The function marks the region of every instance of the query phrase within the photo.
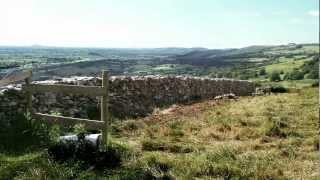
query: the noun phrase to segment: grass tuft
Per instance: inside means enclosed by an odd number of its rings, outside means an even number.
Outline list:
[[[184,145],[180,143],[173,143],[156,140],[152,140],[148,139],[150,140],[144,140],[141,142],[142,146],[142,150],[147,151],[165,151],[173,153],[190,153],[196,151],[193,146],[188,145]]]

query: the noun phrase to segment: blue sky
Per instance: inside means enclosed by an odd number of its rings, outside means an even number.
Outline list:
[[[35,44],[55,46],[94,47],[127,47],[131,48],[174,47],[196,47],[219,48],[244,47],[252,45],[285,44],[292,42],[301,43],[319,42],[319,0],[313,0],[0,0],[0,45],[31,45]]]

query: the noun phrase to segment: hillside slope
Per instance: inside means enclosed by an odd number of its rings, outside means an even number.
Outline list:
[[[255,61],[259,61],[270,60],[285,56],[289,56],[293,57],[293,56],[302,54],[307,55],[315,55],[319,53],[319,45],[315,44],[308,44],[304,45],[293,45],[271,46],[251,46],[243,48],[235,49],[225,49],[194,51],[181,55],[175,55],[176,62],[183,64],[202,65],[217,65],[226,63],[234,61],[237,62],[246,62],[255,59]]]
[[[172,106],[166,109],[158,110],[146,118],[121,121],[115,121],[111,127],[111,133],[112,141],[123,144],[131,148],[135,154],[132,158],[126,159],[119,168],[99,170],[78,168],[77,163],[58,164],[48,158],[44,150],[39,152],[22,155],[10,155],[0,154],[0,177],[33,178],[53,179],[58,177],[71,178],[92,178],[135,179],[161,178],[166,179],[210,179],[214,178],[227,179],[233,178],[254,179],[317,179],[320,175],[318,170],[319,164],[318,122],[318,90],[314,88],[308,88],[297,92],[256,97],[243,97],[239,99],[209,100],[194,104]]]

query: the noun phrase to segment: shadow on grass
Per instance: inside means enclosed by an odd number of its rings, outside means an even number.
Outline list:
[[[46,146],[51,142],[49,134],[49,130],[47,126],[32,119],[29,114],[11,114],[4,117],[0,117],[0,152],[10,154],[21,154],[32,151],[36,151]]]
[[[54,160],[59,163],[63,163],[67,161],[76,161],[80,163],[83,169],[93,168],[99,170],[105,169],[106,168],[110,169],[120,167],[122,162],[123,162],[131,157],[132,153],[126,145],[113,142],[109,144],[108,148],[104,151],[102,151],[97,148],[90,143],[83,140],[78,141],[58,142],[57,144],[53,145],[48,149],[48,153],[50,157]]]

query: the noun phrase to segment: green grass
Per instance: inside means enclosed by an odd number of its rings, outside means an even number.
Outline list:
[[[150,68],[151,70],[152,66],[146,65],[133,65],[135,66],[131,66],[130,69],[131,72],[139,73],[140,72],[148,72]]]
[[[156,71],[162,70],[166,71],[167,70],[172,70],[177,66],[173,64],[164,64],[157,66],[152,69]]]
[[[268,81],[261,83],[264,84],[266,87],[266,85],[277,86],[282,86],[286,88],[299,88],[297,89],[302,88],[309,87],[314,83],[318,81],[319,80],[311,79],[305,79],[301,80],[289,80],[277,82],[268,82]]]
[[[176,116],[160,116],[161,121],[145,121],[146,125],[134,133],[134,138],[130,136],[130,132],[125,132],[128,136],[123,139],[128,139],[135,144],[142,144],[142,155],[139,159],[142,163],[153,162],[143,166],[159,177],[173,177],[184,179],[189,177],[208,178],[226,178],[287,179],[296,178],[309,179],[315,178],[320,175],[315,173],[319,159],[315,146],[317,138],[318,121],[317,104],[317,89],[307,89],[293,93],[251,98],[242,98],[238,101],[224,103],[218,106],[211,106],[205,103],[200,105],[201,113],[194,113]],[[192,151],[188,153],[170,150],[173,145],[185,147],[192,147]],[[171,133],[172,129],[180,130],[179,133]]]
[[[277,72],[283,71],[284,73],[289,72],[291,72],[293,69],[301,67],[308,59],[296,60],[285,58],[280,58],[280,63],[277,63],[265,66],[266,72],[268,73],[272,73],[274,71],[279,71]]]
[[[310,54],[319,53],[319,45],[303,45],[302,48],[294,49],[289,49],[286,47],[280,47],[272,48],[271,51],[266,52],[268,53],[279,54]]]
[[[319,164],[319,155],[317,151],[318,133],[319,126],[318,121],[318,90],[314,88],[306,88],[296,92],[256,97],[242,97],[236,101],[225,101],[221,102],[209,101],[184,106],[170,114],[164,114],[152,115],[146,118],[114,123],[113,126],[117,128],[112,132],[113,141],[125,143],[129,147],[134,150],[132,158],[125,160],[119,168],[98,170],[94,168],[82,168],[78,162],[67,161],[63,164],[57,163],[48,157],[45,149],[18,155],[4,153],[0,154],[0,176],[9,179],[76,179],[100,178],[111,179],[148,179],[153,178],[176,179],[281,179],[317,179],[320,175],[318,170]]]
[[[163,64],[159,65],[155,65],[151,66],[145,65],[137,65],[133,66],[130,68],[130,72],[134,74],[148,74],[167,75],[179,75],[183,74],[196,75],[201,75],[202,72],[203,74],[204,68],[202,67],[198,67],[190,65],[184,64]]]
[[[302,49],[304,49],[302,50],[308,53],[313,53],[311,52],[319,53],[319,44],[318,46],[316,45],[306,45],[305,47],[304,45]]]

